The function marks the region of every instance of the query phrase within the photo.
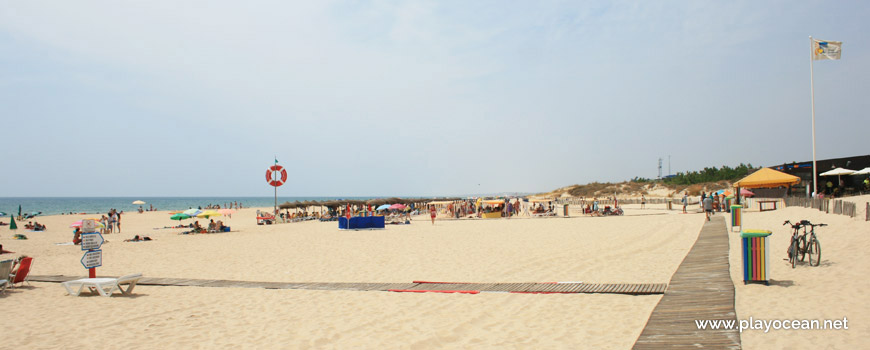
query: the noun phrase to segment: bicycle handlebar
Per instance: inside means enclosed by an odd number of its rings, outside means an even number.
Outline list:
[[[787,220],[783,223],[784,227],[786,225],[791,225],[792,228],[798,228],[802,226],[807,226],[814,227],[818,226],[819,227],[827,226],[827,224],[822,224],[824,223],[818,224],[814,224],[807,220],[801,220],[800,222],[793,224],[789,221],[791,220]]]

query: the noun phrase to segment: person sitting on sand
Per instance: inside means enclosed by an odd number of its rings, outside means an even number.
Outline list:
[[[216,222],[216,227],[218,232],[223,232],[226,227],[222,222],[220,220]]]
[[[20,267],[20,262],[24,259],[29,257],[26,255],[22,255],[20,256],[14,260],[11,271],[10,272],[11,275],[17,275]]]
[[[213,219],[211,219],[207,229],[209,233],[210,232],[216,232],[217,230],[216,224],[215,223]]]

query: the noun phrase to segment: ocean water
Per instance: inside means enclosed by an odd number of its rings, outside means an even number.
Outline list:
[[[53,215],[75,213],[104,213],[113,208],[125,212],[134,212],[140,207],[131,203],[139,199],[147,203],[141,206],[147,210],[152,204],[156,210],[185,210],[191,208],[204,207],[210,204],[219,204],[222,208],[226,204],[234,201],[239,202],[246,208],[255,207],[273,207],[275,197],[120,197],[0,197],[0,211],[10,215],[17,215],[20,204],[22,213],[40,212],[44,215]],[[292,202],[296,201],[317,200],[317,201],[339,199],[335,197],[282,197],[278,196],[278,204],[288,201]],[[370,197],[347,197],[341,199],[370,199]]]

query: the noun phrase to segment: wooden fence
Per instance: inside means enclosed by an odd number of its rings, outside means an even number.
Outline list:
[[[830,213],[849,216],[854,218],[857,214],[857,203],[841,200],[798,197],[787,197],[785,200],[785,206],[794,206],[817,209],[826,213]],[[870,221],[870,214],[865,214],[865,220]],[[867,203],[868,209],[870,209],[870,203]]]

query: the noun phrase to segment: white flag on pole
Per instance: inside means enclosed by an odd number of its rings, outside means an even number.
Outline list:
[[[840,59],[842,42],[834,41],[828,41],[813,39],[813,60],[836,60]]]

